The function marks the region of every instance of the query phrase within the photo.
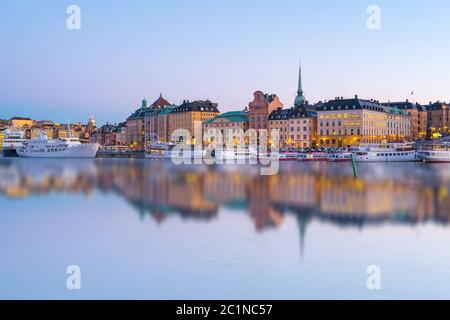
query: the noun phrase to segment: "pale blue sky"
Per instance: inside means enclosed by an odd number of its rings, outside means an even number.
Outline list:
[[[443,0],[426,1],[348,0],[344,1],[318,0],[244,1],[240,0],[216,1],[205,0],[175,1],[102,1],[98,0],[46,1],[0,0],[0,119],[17,115],[43,119],[85,121],[92,113],[100,123],[122,121],[137,107],[144,96],[151,102],[162,92],[171,103],[179,103],[184,99],[209,99],[218,103],[221,111],[244,108],[252,98],[253,92],[258,89],[271,93],[277,93],[286,106],[291,106],[296,91],[298,60],[302,58],[304,93],[310,102],[357,94],[361,97],[382,100],[405,100],[414,89],[414,99],[426,104],[431,100],[450,100],[449,23],[450,2]],[[78,31],[66,30],[66,7],[71,4],[80,5],[82,28]],[[382,28],[378,31],[367,30],[367,6],[377,4],[382,9]]]

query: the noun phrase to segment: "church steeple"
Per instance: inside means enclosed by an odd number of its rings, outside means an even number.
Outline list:
[[[299,107],[303,105],[305,101],[305,98],[303,94],[302,83],[301,63],[301,61],[300,60],[299,65],[299,73],[298,84],[297,95],[295,99],[294,105],[295,107]]]

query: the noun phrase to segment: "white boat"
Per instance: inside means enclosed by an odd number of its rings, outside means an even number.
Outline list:
[[[19,147],[26,141],[24,132],[20,131],[12,131],[8,129],[7,129],[4,136],[3,141],[3,146],[2,153],[4,157],[17,157],[17,148]]]
[[[360,162],[409,162],[418,161],[416,151],[411,143],[382,143],[380,144],[363,144],[356,148],[351,150],[354,155],[355,161]]]
[[[300,153],[297,157],[297,161],[307,162],[314,161],[327,161],[328,159],[328,157],[326,153],[322,152],[311,152],[309,153]]]
[[[299,154],[295,152],[282,152],[281,154],[280,152],[279,159],[281,161],[296,161]]]
[[[171,142],[159,142],[157,143],[153,143],[145,148],[145,158],[152,159],[161,159],[159,160],[176,158],[177,159],[188,159],[203,158],[205,154],[205,150],[198,150],[192,145],[186,145],[179,149],[181,150],[174,149],[178,144]]]
[[[39,138],[26,141],[21,146],[17,148],[17,153],[20,157],[33,158],[94,158],[100,145],[96,143],[90,143],[82,144],[78,139],[70,137],[69,138],[49,139],[42,133],[40,133]]]
[[[351,161],[352,153],[348,152],[337,152],[339,153],[334,153],[328,154],[328,161],[331,162],[346,162]]]
[[[446,163],[450,162],[450,142],[443,142],[441,143],[435,143],[424,145],[421,149],[417,151],[417,156],[421,161],[433,163]]]
[[[172,152],[173,148],[177,145],[174,143],[166,143],[160,142],[162,143],[153,143],[148,146],[145,150],[145,158],[154,159],[171,159]]]

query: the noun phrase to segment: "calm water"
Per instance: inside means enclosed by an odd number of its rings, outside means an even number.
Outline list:
[[[282,163],[280,174],[263,178],[256,167],[240,166],[213,167],[199,166],[172,166],[170,162],[154,162],[141,159],[49,160],[0,158],[0,298],[150,298],[203,299],[236,298],[256,299],[351,298],[363,299],[396,298],[450,298],[450,165],[398,164],[359,164],[360,179],[353,179],[351,164],[303,163]],[[366,286],[368,265],[379,265],[382,272],[382,291],[369,291]],[[70,265],[80,265],[82,290],[66,290],[66,268]]]

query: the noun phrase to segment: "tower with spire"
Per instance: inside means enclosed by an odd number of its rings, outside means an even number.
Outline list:
[[[298,84],[297,95],[294,102],[294,107],[301,107],[305,102],[305,98],[303,94],[302,86],[302,82],[301,65],[301,60],[299,63],[299,75]]]

